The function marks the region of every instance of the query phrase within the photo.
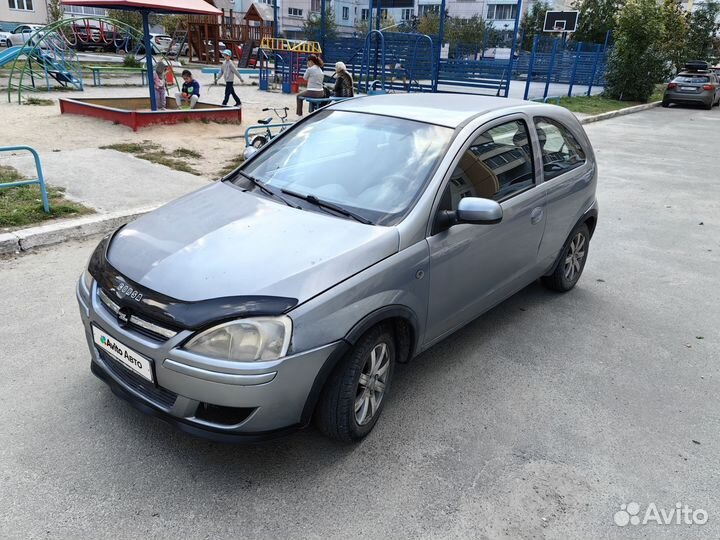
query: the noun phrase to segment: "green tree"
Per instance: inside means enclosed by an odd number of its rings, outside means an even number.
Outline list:
[[[687,15],[689,29],[687,39],[687,60],[716,60],[716,55],[715,45],[718,28],[717,20],[720,13],[720,4],[711,1],[699,6],[691,13]]]
[[[187,15],[161,15],[159,19],[158,23],[162,26],[167,34],[173,35],[177,30],[186,29],[187,27],[187,22],[188,18]]]
[[[380,29],[384,32],[407,32],[411,31],[404,22],[398,24],[391,15],[386,14],[385,16],[381,18]],[[355,32],[364,37],[369,32],[370,26],[370,20],[358,20],[355,25]],[[376,25],[376,19],[372,18],[372,29],[375,29]]]
[[[64,18],[64,8],[60,0],[48,0],[47,5],[47,22],[52,23],[60,20]]]
[[[578,26],[576,31],[573,35],[573,39],[577,41],[596,43],[603,43],[605,39],[607,32],[614,29],[616,16],[625,4],[625,0],[575,0],[574,7],[579,11]]]
[[[432,36],[437,36],[439,32],[439,14],[434,12],[427,12],[418,20],[417,27],[417,31],[420,33]]]
[[[550,7],[549,3],[542,1],[538,1],[531,6],[525,14],[521,22],[521,27],[524,31],[524,37],[522,45],[524,50],[530,50],[532,46],[534,35],[542,35],[543,31],[545,16]]]
[[[490,31],[490,25],[481,17],[476,15],[468,19],[450,18],[446,21],[445,30],[445,41],[452,44],[463,43],[461,44],[479,46],[483,44],[485,35]]]
[[[661,14],[663,27],[661,40],[663,47],[663,54],[667,62],[667,71],[666,75],[671,75],[673,71],[679,70],[687,59],[688,39],[689,30],[687,13],[679,3],[675,0],[665,0],[661,9]]]
[[[654,90],[655,84],[662,80],[666,67],[662,41],[663,31],[663,23],[662,10],[655,0],[629,0],[617,15],[615,30],[615,42],[610,54],[606,74],[607,83],[605,92],[610,98],[631,101],[647,102]]]
[[[314,12],[304,21],[303,28],[303,34],[306,40],[321,41],[321,18],[320,13]],[[334,40],[338,38],[337,26],[333,9],[331,7],[327,7],[325,13],[325,40]]]

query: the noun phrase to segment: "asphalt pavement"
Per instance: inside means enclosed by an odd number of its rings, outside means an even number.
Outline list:
[[[111,394],[89,371],[89,357],[74,299],[74,285],[97,239],[61,245],[0,262],[0,538],[562,538],[720,538],[720,484],[718,480],[720,417],[720,174],[717,161],[720,110],[658,109],[586,126],[600,162],[600,218],[583,277],[575,290],[565,295],[553,294],[535,283],[396,372],[393,392],[374,432],[359,445],[346,446],[327,441],[313,429],[257,447],[225,445],[194,439],[138,412]],[[679,504],[708,513],[706,524],[617,524],[636,510],[641,519],[651,503],[667,513]]]

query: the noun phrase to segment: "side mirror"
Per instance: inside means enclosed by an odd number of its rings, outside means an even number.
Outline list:
[[[501,222],[503,215],[503,210],[500,204],[493,200],[483,198],[471,197],[466,197],[459,200],[456,216],[457,223],[480,224],[495,224]]]

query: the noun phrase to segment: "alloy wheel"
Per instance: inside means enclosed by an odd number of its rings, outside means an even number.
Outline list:
[[[581,232],[578,232],[572,240],[568,248],[564,264],[564,275],[566,279],[572,282],[582,269],[582,263],[586,253],[585,247],[586,241],[585,235]]]
[[[384,396],[386,387],[388,372],[390,365],[390,357],[387,343],[382,342],[375,345],[370,352],[362,369],[358,382],[354,404],[356,423],[361,426],[370,422],[377,412]]]

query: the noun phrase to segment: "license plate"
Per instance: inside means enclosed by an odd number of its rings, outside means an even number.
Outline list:
[[[680,89],[684,91],[695,91],[696,89],[695,87],[683,86],[681,86]]]
[[[93,335],[94,341],[97,347],[120,362],[124,366],[151,382],[154,382],[152,366],[152,361],[148,359],[124,345],[108,334],[97,327],[93,326]]]

